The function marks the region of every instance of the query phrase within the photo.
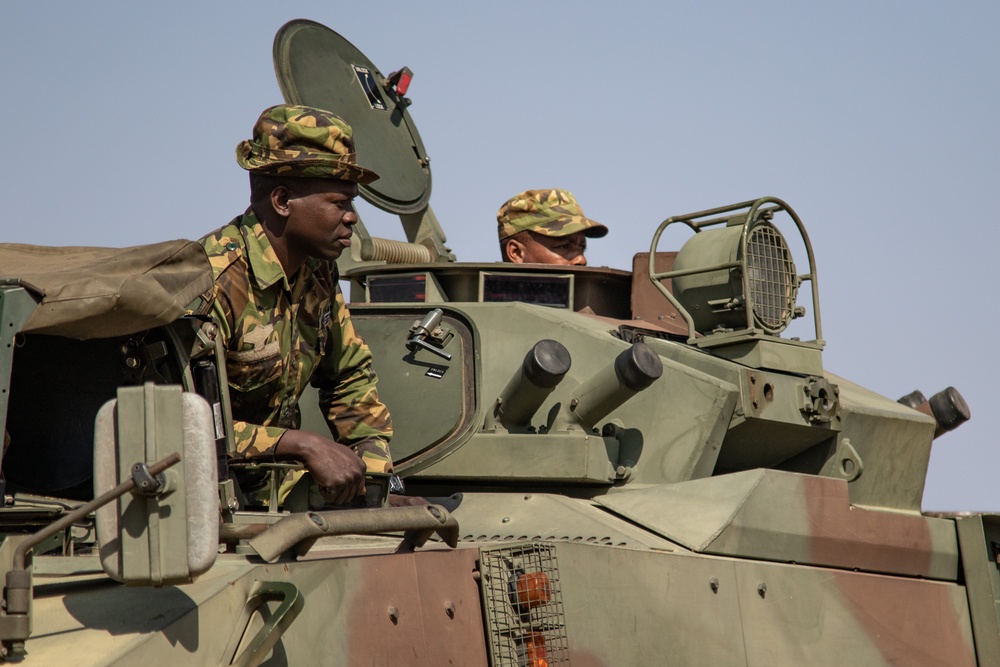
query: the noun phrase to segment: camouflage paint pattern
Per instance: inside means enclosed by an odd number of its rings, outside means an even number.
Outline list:
[[[236,150],[236,159],[241,167],[252,172],[276,176],[341,179],[364,184],[371,183],[379,178],[378,173],[357,165],[352,128],[339,117],[327,111],[303,106],[277,105],[263,111],[253,129],[253,137],[240,143]]]
[[[499,240],[503,240],[523,231],[529,230],[546,236],[557,237],[566,236],[582,231],[587,237],[596,238],[605,236],[608,231],[607,227],[586,217],[572,193],[559,189],[526,190],[506,201],[500,208],[497,215]]]
[[[370,349],[354,331],[333,264],[310,257],[300,270],[294,284],[289,282],[255,214],[249,208],[243,216],[201,239],[212,264],[216,290],[214,299],[201,309],[216,316],[227,353],[226,362],[234,420],[237,456],[248,458],[272,457],[277,443],[286,430],[300,427],[299,400],[308,382],[318,389],[321,409],[336,441],[352,446],[362,456],[371,472],[391,471],[391,461],[387,443],[393,432],[387,408],[379,401]]]
[[[177,587],[87,587],[39,601],[39,619],[25,665],[63,665],[72,654],[75,666],[138,665],[153,667],[188,664],[193,665],[245,664],[233,659],[242,653],[261,627],[263,619],[273,620],[277,603],[266,604],[248,618],[240,618],[240,610],[255,591],[280,583],[293,584],[305,604],[286,628],[278,630],[279,640],[265,664],[307,665],[430,666],[450,665],[487,667],[487,659],[477,582],[471,576],[479,550],[422,550],[415,553],[370,555],[362,558],[310,553],[310,561],[270,564],[248,563],[244,556],[227,555],[195,583]],[[383,549],[395,547],[399,540],[388,539],[375,543]],[[86,575],[91,583],[107,581],[100,572]],[[388,613],[391,606],[398,611],[395,623]]]

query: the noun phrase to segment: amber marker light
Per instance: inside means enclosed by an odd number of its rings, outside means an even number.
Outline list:
[[[533,632],[525,636],[523,647],[527,667],[548,667],[547,653],[544,634],[539,632]]]
[[[548,576],[542,572],[521,573],[517,578],[516,587],[519,606],[524,610],[529,610],[549,602],[552,594],[551,583]]]

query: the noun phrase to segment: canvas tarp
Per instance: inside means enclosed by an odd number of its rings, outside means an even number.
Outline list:
[[[84,339],[118,336],[169,323],[184,314],[187,306],[213,286],[211,266],[201,245],[185,239],[129,248],[55,247],[0,243],[0,280],[17,282],[33,293],[41,301],[21,330]]]

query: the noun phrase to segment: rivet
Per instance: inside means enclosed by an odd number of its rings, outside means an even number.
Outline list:
[[[395,607],[389,607],[388,614],[389,618],[394,625],[398,623],[399,617],[399,610]]]
[[[758,584],[757,589],[758,594],[762,599],[765,598],[767,590],[766,584],[762,582]]]
[[[710,586],[713,593],[717,594],[720,586],[719,580],[714,577],[710,579]]]
[[[445,612],[449,618],[454,618],[455,614],[455,607],[452,602],[448,601],[445,605]]]

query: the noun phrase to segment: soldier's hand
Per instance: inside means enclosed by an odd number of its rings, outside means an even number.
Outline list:
[[[311,474],[327,501],[338,505],[346,503],[356,497],[365,493],[365,478],[366,466],[363,461],[351,448],[309,431],[289,430],[280,439],[275,450],[275,458],[291,458],[301,461]]]

